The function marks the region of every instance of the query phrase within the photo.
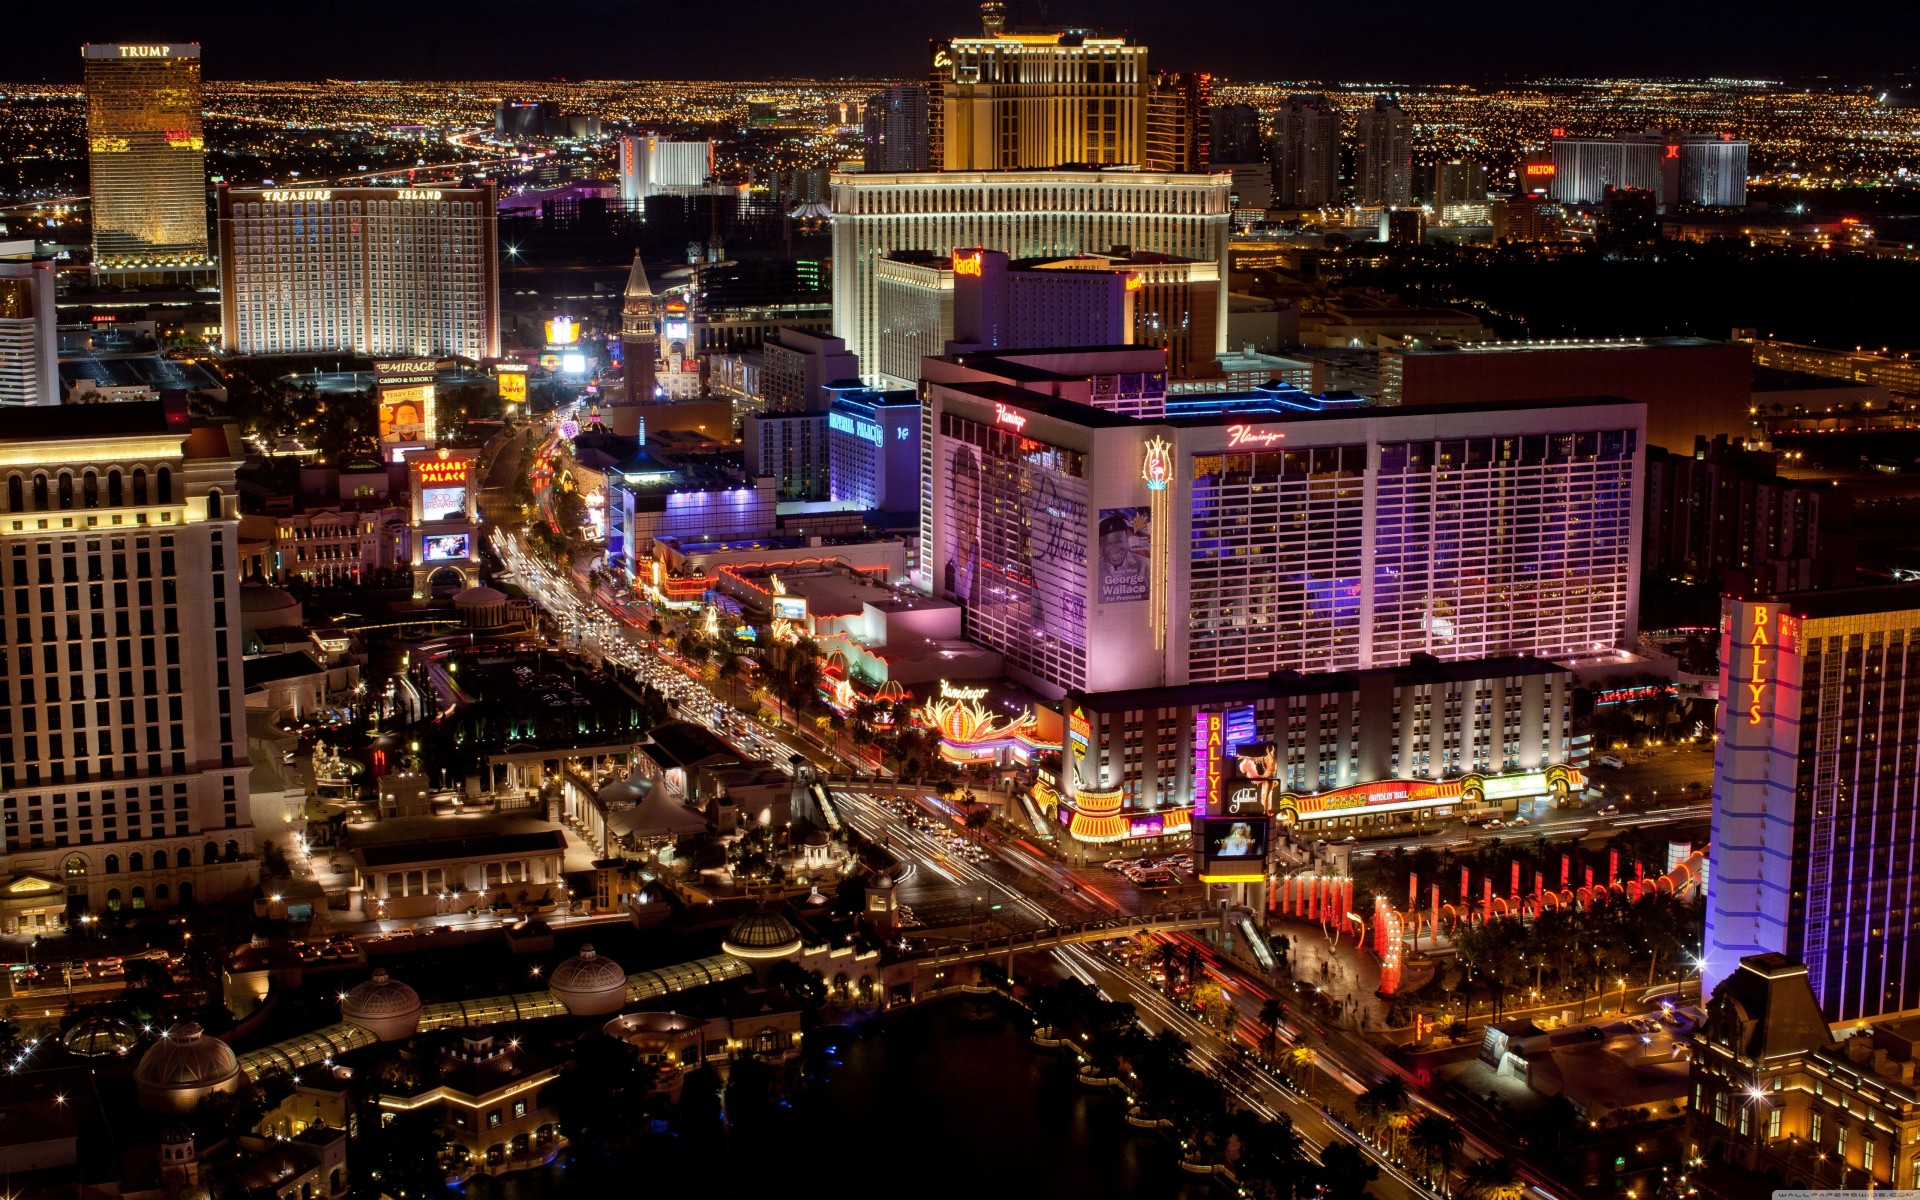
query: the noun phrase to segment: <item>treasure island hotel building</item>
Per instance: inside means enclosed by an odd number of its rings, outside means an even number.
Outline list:
[[[192,426],[183,408],[155,401],[83,407],[41,406],[0,410],[0,702],[0,927],[18,935],[58,926],[70,911],[136,910],[244,897],[258,880],[251,816],[238,579],[236,466],[244,452],[236,427]]]
[[[500,349],[496,190],[491,181],[472,188],[224,188],[218,196],[224,348],[232,353],[259,354],[338,349],[365,355],[495,357]]]

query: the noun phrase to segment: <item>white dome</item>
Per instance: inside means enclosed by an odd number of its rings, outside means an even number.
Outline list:
[[[394,1041],[409,1037],[417,1030],[421,1001],[414,989],[400,981],[392,979],[384,968],[377,968],[369,980],[361,983],[348,992],[341,1004],[342,1016],[351,1023],[359,1026],[383,1041]]]
[[[575,1015],[604,1015],[618,1011],[626,1002],[627,977],[623,969],[611,959],[599,956],[591,945],[583,945],[578,955],[563,962],[552,971],[548,990]]]
[[[142,1056],[134,1075],[143,1106],[156,1111],[189,1111],[208,1095],[237,1089],[240,1072],[235,1054],[222,1040],[206,1036],[198,1023],[186,1022],[175,1025]]]
[[[507,595],[493,588],[483,585],[477,585],[461,591],[453,598],[456,606],[464,607],[503,603],[510,599]]]

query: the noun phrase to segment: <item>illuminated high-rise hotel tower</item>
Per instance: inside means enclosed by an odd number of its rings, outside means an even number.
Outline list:
[[[111,43],[82,46],[87,101],[94,272],[159,279],[210,271],[202,113],[200,46],[196,43],[142,44]]]

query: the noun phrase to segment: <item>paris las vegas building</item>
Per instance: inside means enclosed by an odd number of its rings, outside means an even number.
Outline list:
[[[1162,353],[1135,347],[983,352],[927,359],[924,376],[921,586],[964,607],[969,638],[1002,654],[1009,676],[1061,707],[1067,732],[1060,767],[1035,792],[1077,839],[1097,842],[1170,832],[1235,801],[1234,772],[1262,779],[1263,809],[1321,832],[1380,832],[1473,807],[1580,787],[1568,702],[1569,666],[1612,658],[1636,623],[1644,405],[1603,399],[1392,410],[1340,407],[1279,384],[1245,394],[1167,397]],[[1238,844],[1267,839],[1266,817],[1241,813],[1248,827]]]
[[[0,615],[7,633],[0,676],[0,929],[17,934],[60,924],[69,910],[133,910],[244,896],[256,883],[255,833],[250,820],[240,625],[235,471],[243,449],[233,428],[189,425],[185,412],[156,401],[110,405],[0,409]]]
[[[224,349],[242,355],[338,349],[373,356],[455,356],[474,360],[500,355],[499,279],[495,184],[489,181],[472,188],[223,188],[218,203]]]

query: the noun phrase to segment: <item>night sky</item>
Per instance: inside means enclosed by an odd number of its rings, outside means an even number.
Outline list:
[[[77,82],[84,40],[200,40],[209,78],[624,78],[919,77],[928,37],[977,31],[977,6],[961,0],[513,0],[247,0],[28,0],[10,8],[0,35],[0,80]],[[1883,83],[1920,63],[1920,7],[1914,0],[1866,0],[1834,8],[1771,0],[1455,0],[1368,0],[1364,3],[1196,0],[1011,0],[1010,24],[1078,24],[1125,30],[1151,47],[1154,67],[1210,70],[1233,78],[1487,82],[1565,75],[1803,78],[1828,73],[1851,82]]]

